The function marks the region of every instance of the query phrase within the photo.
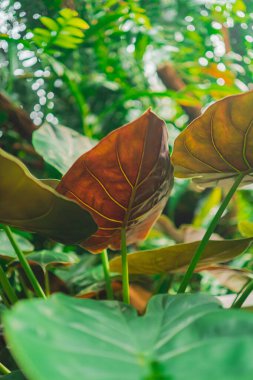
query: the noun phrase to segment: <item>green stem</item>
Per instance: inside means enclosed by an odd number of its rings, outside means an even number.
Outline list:
[[[24,254],[20,249],[12,233],[10,228],[7,226],[3,226],[3,227],[16,254],[24,271],[32,286],[37,296],[46,299],[46,297],[40,285],[31,268]]]
[[[235,304],[248,285],[251,280],[249,279],[242,287],[238,293],[237,294],[231,306],[231,308],[233,308]]]
[[[11,371],[5,366],[0,362],[0,373],[4,374],[2,375],[7,375],[11,373]]]
[[[23,278],[22,274],[20,272],[19,274],[19,279],[21,288],[22,288],[25,295],[28,299],[31,299],[32,297],[32,293],[28,288],[24,279]]]
[[[8,308],[10,308],[11,304],[10,304],[8,299],[3,290],[1,288],[0,290],[0,294],[3,304]]]
[[[186,273],[179,288],[178,293],[184,293],[190,281],[197,264],[200,259],[203,252],[208,243],[208,242],[218,223],[222,215],[229,203],[231,199],[241,182],[245,175],[245,173],[241,173],[237,177],[229,191],[225,197],[214,217],[209,225],[203,238],[198,246],[192,259],[190,263]]]
[[[45,286],[45,293],[47,297],[50,296],[50,284],[49,277],[49,273],[46,267],[44,272]]]
[[[130,304],[129,287],[129,280],[128,265],[127,254],[126,237],[126,233],[125,228],[122,228],[121,231],[121,249],[122,269],[122,274],[123,294],[123,302],[127,304]]]
[[[253,280],[251,280],[248,284],[243,292],[236,302],[234,303],[232,307],[235,308],[240,308],[243,304],[247,298],[253,290]]]
[[[108,250],[104,249],[101,254],[101,258],[103,267],[104,275],[105,280],[107,297],[109,300],[113,300],[113,292],[110,275],[110,270],[108,256],[107,251]]]
[[[17,296],[14,290],[11,285],[7,276],[1,265],[0,266],[0,281],[1,285],[11,304],[15,304],[18,300]]]

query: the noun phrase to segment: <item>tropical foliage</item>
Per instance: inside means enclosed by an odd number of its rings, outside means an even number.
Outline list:
[[[203,379],[211,374],[218,380],[251,379],[253,369],[252,264],[253,214],[252,203],[253,162],[252,149],[253,103],[252,80],[253,5],[250,0],[210,1],[159,0],[155,1],[129,0],[125,1],[41,0],[35,2],[6,0],[0,3],[0,63],[1,67],[0,118],[0,378],[6,380],[67,380],[88,378],[92,380],[160,380]]]

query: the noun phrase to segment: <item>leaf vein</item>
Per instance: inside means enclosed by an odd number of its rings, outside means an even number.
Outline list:
[[[102,188],[111,200],[117,205],[126,211],[126,208],[113,197],[108,191],[103,184],[94,173],[93,174],[91,170],[90,170],[85,162],[84,160],[85,169],[86,168],[88,172]]]

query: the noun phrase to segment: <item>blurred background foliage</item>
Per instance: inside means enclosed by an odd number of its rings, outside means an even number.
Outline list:
[[[175,138],[208,104],[227,95],[246,91],[253,87],[253,0],[247,0],[74,0],[45,0],[27,1],[1,0],[0,8],[0,146],[23,160],[38,177],[61,177],[59,172],[43,162],[31,143],[32,133],[45,122],[55,126],[64,125],[92,139],[100,139],[115,128],[137,117],[151,106],[168,124],[171,150]],[[187,240],[186,227],[178,233],[177,228],[185,224],[192,224],[191,228],[199,229],[205,227],[221,201],[222,193],[220,189],[196,192],[188,181],[177,181],[164,214],[171,219],[163,220],[152,232],[148,240],[140,245],[140,250]],[[238,237],[237,221],[244,221],[252,207],[251,190],[241,191],[221,221],[218,232],[225,238]],[[90,285],[99,272],[87,270],[79,282]],[[79,266],[67,275],[63,269],[59,269],[60,276],[80,290],[70,274],[80,272]],[[40,249],[44,248],[44,240],[39,237],[33,238],[27,233],[28,238]],[[203,290],[213,286],[216,293],[218,287],[204,275]],[[252,269],[252,260],[245,256],[240,265]],[[200,286],[200,275],[196,275],[196,287]],[[91,258],[90,269],[99,260]],[[83,259],[83,267],[87,268],[88,259]],[[59,252],[64,248],[56,246]],[[46,249],[53,243],[47,243]]]

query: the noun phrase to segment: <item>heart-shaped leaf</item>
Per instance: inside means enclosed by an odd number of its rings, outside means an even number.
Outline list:
[[[36,151],[42,156],[45,161],[58,170],[61,174],[65,174],[75,161],[79,157],[86,152],[95,146],[96,142],[86,137],[71,129],[61,125],[53,126],[46,123],[33,133],[33,144]]]
[[[252,173],[253,171],[253,98],[253,90],[243,94],[227,97],[211,105],[201,116],[196,119],[179,135],[175,141],[174,149],[172,157],[172,161],[175,168],[175,175],[179,177],[193,177],[194,181],[204,186],[212,185],[218,181],[235,177],[241,173],[245,173],[243,183],[246,184],[253,181]]]
[[[96,225],[92,218],[92,216],[75,202],[64,197],[32,176],[26,167],[16,158],[0,149],[0,223],[7,224],[25,230],[33,232],[38,232],[48,236],[55,240],[68,244],[71,243],[79,243],[82,239],[86,238],[96,231]]]
[[[173,171],[168,153],[167,129],[163,121],[148,109],[141,117],[126,125],[112,132],[91,150],[78,159],[63,178],[56,190],[62,194],[79,202],[86,210],[90,211],[99,227],[98,232],[82,243],[85,248],[95,253],[105,248],[119,249],[120,245],[121,228],[126,228],[127,243],[130,244],[145,238],[149,230],[160,214],[166,203],[173,180]]]
[[[33,253],[26,255],[27,260],[32,263],[38,264],[39,265],[44,269],[46,269],[50,267],[59,266],[67,266],[72,265],[78,262],[79,261],[78,256],[72,253],[59,252],[51,250],[44,250],[40,251],[34,252]]]
[[[163,248],[145,251],[140,251],[129,254],[128,257],[129,273],[134,274],[144,274],[148,275],[160,273],[173,272],[182,272],[187,268],[200,242],[191,242],[193,243],[177,244]],[[247,249],[253,238],[249,238],[247,239],[217,241],[209,241],[207,246],[201,258],[198,263],[197,270],[213,264],[227,261],[232,259],[240,254]],[[121,258],[118,256],[110,261],[110,267],[111,271],[120,273],[122,269],[121,264]]]
[[[187,379],[202,380],[211,375],[217,380],[232,380],[247,379],[252,377],[253,366],[252,357],[253,319],[251,313],[235,310],[222,310],[214,298],[200,294],[171,296],[159,295],[150,300],[146,314],[140,318],[133,308],[116,302],[100,302],[92,300],[81,300],[58,294],[46,301],[34,300],[19,302],[11,311],[6,311],[3,318],[5,335],[13,355],[29,380],[69,380],[78,379],[101,380],[148,380],[152,379],[167,380],[183,380]]]

